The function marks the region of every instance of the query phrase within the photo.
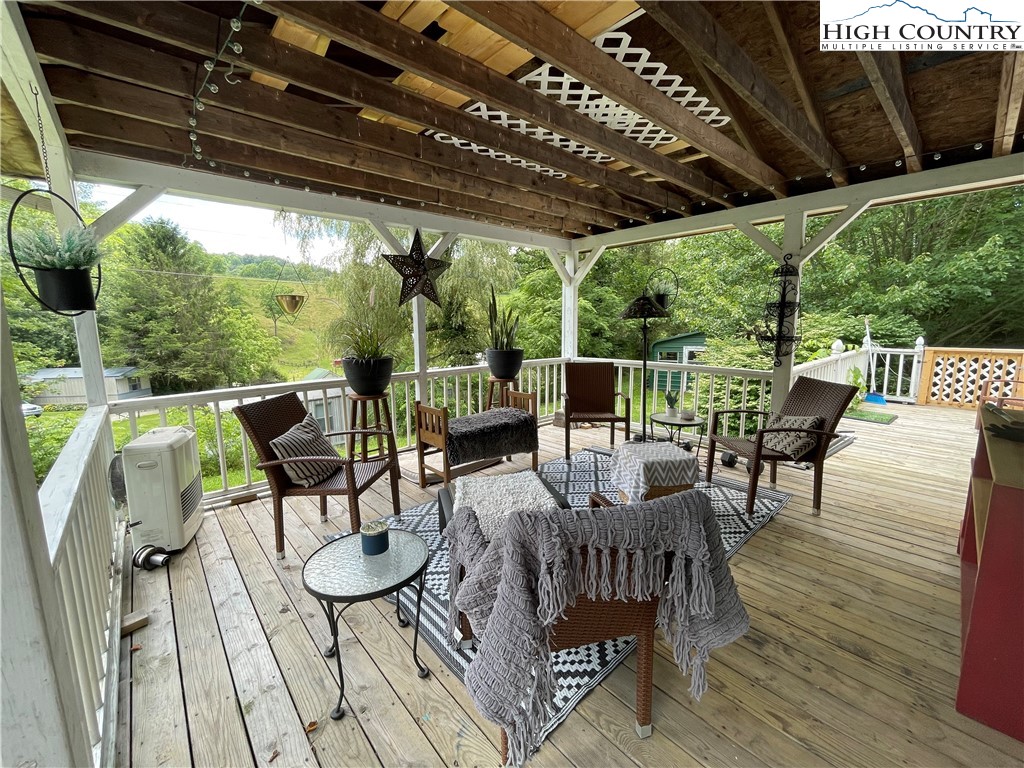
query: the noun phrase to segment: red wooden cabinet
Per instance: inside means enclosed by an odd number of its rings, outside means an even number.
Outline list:
[[[965,715],[1024,742],[1024,444],[996,437],[980,428],[965,515],[961,528],[958,551],[961,559],[962,647],[961,670],[955,708]],[[1006,423],[998,411],[985,409],[981,414],[982,426]],[[1024,421],[1024,411],[1003,411],[1018,420]]]

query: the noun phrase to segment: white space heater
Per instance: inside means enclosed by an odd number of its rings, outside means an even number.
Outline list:
[[[173,552],[184,548],[194,536],[201,522],[202,478],[196,433],[191,427],[177,426],[155,428],[126,444],[122,450],[123,465],[134,551],[147,543]]]

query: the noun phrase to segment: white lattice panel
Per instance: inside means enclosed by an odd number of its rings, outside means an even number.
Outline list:
[[[990,355],[936,354],[933,360],[929,381],[929,397],[927,402],[949,405],[968,405],[975,404],[980,393],[981,382],[992,380],[1011,380],[1015,378],[1018,367],[1016,358],[1009,356]],[[1012,384],[1004,384],[993,389],[990,394],[995,395],[1011,396]]]
[[[676,141],[677,137],[634,112],[549,64],[544,64],[519,81],[609,127],[643,145],[653,148]],[[721,127],[731,119],[698,94],[693,87],[685,85],[679,76],[669,74],[665,64],[651,60],[651,51],[633,44],[630,35],[616,30],[593,39],[593,43],[646,81],[713,127]],[[595,162],[607,163],[617,159],[596,149],[476,101],[465,111],[477,116]],[[442,133],[432,133],[435,139],[474,152],[563,179],[566,174],[479,144]]]

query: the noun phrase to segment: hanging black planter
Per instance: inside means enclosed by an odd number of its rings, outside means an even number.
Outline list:
[[[85,222],[72,204],[51,189],[31,189],[23,192],[16,198],[10,210],[7,222],[7,235],[9,255],[18,276],[28,292],[46,309],[62,316],[75,317],[87,311],[94,311],[102,282],[102,273],[100,265],[96,265],[95,290],[92,284],[91,270],[86,268],[59,269],[41,268],[19,262],[14,245],[13,224],[17,208],[24,198],[33,194],[48,195],[64,204],[78,219],[85,228]],[[35,290],[24,274],[24,268],[31,268],[35,274]]]
[[[39,301],[49,309],[64,311],[92,311],[96,309],[95,297],[90,269],[45,269],[32,267],[35,277]]]

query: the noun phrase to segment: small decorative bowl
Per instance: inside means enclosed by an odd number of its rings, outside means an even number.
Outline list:
[[[362,554],[369,556],[378,555],[387,551],[389,547],[389,525],[387,521],[381,520],[376,520],[362,524],[360,529]]]
[[[685,421],[692,421],[695,417],[695,412],[691,410],[678,410],[678,418]]]

